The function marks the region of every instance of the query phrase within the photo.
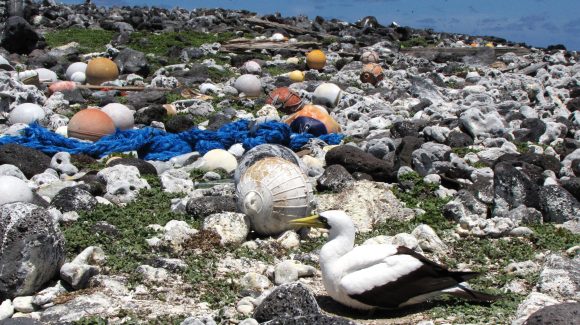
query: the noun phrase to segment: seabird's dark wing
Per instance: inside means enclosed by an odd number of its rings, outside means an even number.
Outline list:
[[[385,308],[396,308],[413,298],[453,287],[477,275],[477,272],[452,272],[440,265],[431,261],[409,249],[404,247],[398,247],[397,254],[387,258],[381,263],[365,269],[344,276],[339,284],[351,298],[368,305]]]

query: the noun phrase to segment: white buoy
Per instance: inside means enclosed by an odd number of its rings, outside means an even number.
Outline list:
[[[262,92],[262,87],[260,79],[256,76],[251,74],[244,74],[237,78],[234,84],[234,86],[238,92],[243,93],[249,97],[258,97]]]
[[[107,114],[114,121],[115,127],[124,130],[130,129],[134,127],[134,112],[124,105],[119,103],[110,103],[103,107],[101,110]]]
[[[38,68],[40,69],[35,69],[38,73],[38,74],[40,81],[47,82],[54,82],[58,81],[58,77],[57,75],[54,71],[44,68]]]
[[[313,191],[308,178],[296,164],[279,157],[267,157],[251,165],[242,175],[236,187],[236,195],[239,209],[244,213],[249,216],[253,230],[262,235],[270,235],[277,234],[292,228],[287,222],[297,217],[310,215],[314,199]]]
[[[279,33],[274,33],[270,38],[272,41],[279,42],[286,40],[286,38],[283,34]]]
[[[7,203],[18,202],[33,202],[33,195],[32,191],[23,180],[13,176],[0,176],[0,206]]]
[[[316,88],[313,94],[312,98],[313,104],[323,105],[327,107],[332,108],[336,107],[342,95],[342,91],[336,84],[330,83],[323,83]]]
[[[260,75],[262,71],[261,68],[261,67],[257,62],[253,61],[246,61],[242,67],[242,70],[249,74]]]
[[[211,171],[220,168],[224,170],[229,173],[235,170],[238,164],[236,158],[229,152],[225,150],[221,149],[214,149],[206,153],[203,157],[205,161],[204,170]]]
[[[73,81],[72,76],[77,72],[81,72],[84,74],[86,73],[87,65],[86,63],[82,62],[75,62],[75,63],[70,64],[65,73],[67,79]]]
[[[45,117],[45,113],[43,109],[39,105],[31,103],[24,103],[15,107],[12,111],[9,116],[9,123],[12,124],[20,123],[29,124],[41,120]]]
[[[86,82],[86,74],[83,72],[78,71],[78,72],[73,73],[71,77],[70,76],[70,81],[73,81],[78,83],[83,84]]]

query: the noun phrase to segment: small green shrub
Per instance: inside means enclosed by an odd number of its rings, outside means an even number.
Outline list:
[[[64,45],[73,42],[79,43],[81,52],[84,53],[96,52],[106,50],[105,45],[109,43],[112,40],[115,33],[111,31],[74,28],[67,29],[59,30],[49,32],[44,35],[48,46],[52,48]]]

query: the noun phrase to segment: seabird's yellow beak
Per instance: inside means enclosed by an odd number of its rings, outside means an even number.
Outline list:
[[[321,221],[319,217],[319,215],[312,215],[312,216],[290,220],[289,223],[291,225],[298,226],[302,226],[316,228],[325,228],[326,224]]]

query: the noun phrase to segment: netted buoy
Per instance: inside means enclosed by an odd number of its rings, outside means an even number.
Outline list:
[[[245,173],[247,169],[257,162],[265,158],[272,157],[276,157],[281,158],[299,166],[305,173],[308,170],[301,159],[290,149],[284,146],[276,144],[261,144],[245,152],[239,162],[234,174],[234,179],[236,183],[240,180],[241,176]]]
[[[369,83],[373,85],[375,85],[384,78],[382,67],[379,64],[371,63],[369,64],[364,65],[360,76],[360,80],[364,83]]]
[[[314,197],[311,185],[307,177],[297,165],[278,157],[268,157],[257,162],[247,169],[236,186],[236,194],[239,209],[250,218],[252,229],[261,235],[274,235],[293,228],[287,222],[295,218],[310,215],[314,202]]]
[[[300,133],[309,133],[318,136],[330,133],[340,133],[340,125],[329,114],[324,108],[318,105],[305,105],[302,109],[288,117],[284,122],[290,126],[293,132]]]
[[[302,108],[304,104],[302,100],[298,94],[290,89],[286,87],[279,87],[269,93],[266,103],[273,106],[280,111],[286,114],[290,114],[295,112]]]
[[[378,63],[379,61],[379,55],[374,51],[365,51],[361,56],[360,61],[364,64],[374,63]]]

